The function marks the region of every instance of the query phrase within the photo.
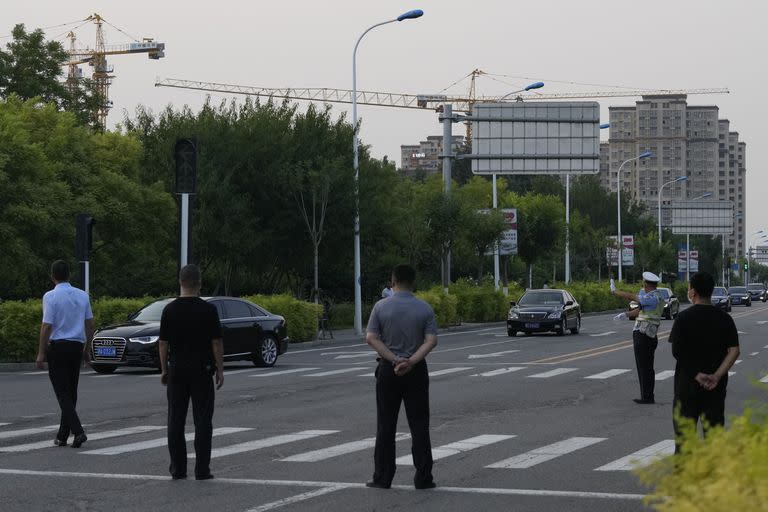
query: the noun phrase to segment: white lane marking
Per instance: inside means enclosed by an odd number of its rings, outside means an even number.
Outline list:
[[[602,337],[617,333],[614,331],[609,331],[607,332],[595,334],[591,334],[588,336],[595,337]]]
[[[265,373],[261,373],[250,375],[250,377],[268,377],[296,373],[310,371],[318,370],[321,368],[295,368],[293,369],[285,370],[281,370],[273,372]]]
[[[376,357],[376,353],[374,352],[364,352],[366,353],[352,354],[345,354],[334,357],[335,360],[347,359],[360,358],[365,357],[372,358]]]
[[[515,435],[481,435],[470,438],[438,447],[432,449],[433,460],[437,460],[472,450],[481,448],[485,446],[510,439],[516,437]],[[396,459],[397,465],[413,465],[412,455],[406,455]]]
[[[655,375],[655,380],[658,381],[662,381],[674,376],[675,372],[676,371],[670,370],[666,370],[660,372]]]
[[[760,379],[761,384],[762,383],[768,383],[768,375],[767,375]]]
[[[767,344],[764,348],[764,349],[768,349],[768,345]]]
[[[745,334],[745,335],[749,333],[742,331],[737,331],[739,335],[740,334]]]
[[[612,369],[606,371],[588,376],[585,377],[585,379],[596,379],[601,380],[610,378],[619,375],[632,371],[629,369]]]
[[[472,494],[510,496],[565,497],[590,499],[625,500],[631,500],[638,501],[643,499],[645,495],[639,494],[599,492],[581,491],[567,491],[535,489],[493,488],[444,487],[440,486],[430,492],[437,493]],[[168,481],[170,476],[164,475],[122,474],[77,472],[41,471],[0,468],[0,474],[4,474],[20,476],[31,476],[68,478],[126,480],[141,481]],[[312,487],[316,488],[339,487],[345,489],[365,489],[365,484],[354,482],[295,481],[289,480],[263,480],[239,478],[218,478],[208,481],[208,485],[230,484],[243,485],[293,487]],[[393,485],[393,489],[410,492],[423,493],[424,491],[414,489],[413,485]]]
[[[759,354],[759,352],[753,352],[748,355],[752,356],[755,356]]]
[[[115,446],[99,449],[80,452],[81,454],[94,455],[115,455],[166,446],[168,441],[167,437],[163,437],[147,441],[138,442]],[[228,427],[222,427],[213,429],[213,437],[253,430],[253,428]],[[185,433],[185,440],[190,441],[194,440],[194,433]]]
[[[606,440],[606,438],[580,437],[573,437],[568,439],[539,448],[530,451],[495,463],[484,467],[489,468],[512,469],[523,469],[531,467],[567,454]]]
[[[734,376],[736,373],[737,372],[729,371],[728,374],[730,376]]]
[[[456,367],[452,368],[449,368],[441,370],[434,371],[430,371],[429,374],[430,377],[434,377],[453,373],[460,372],[474,369],[471,367]]]
[[[225,366],[224,371],[225,376],[228,376],[243,373],[254,373],[252,372],[257,371],[260,369],[254,368],[250,368],[235,370],[228,370]]]
[[[264,448],[305,440],[325,435],[333,434],[340,432],[337,430],[305,430],[293,434],[279,435],[262,439],[240,443],[220,448],[214,448],[211,453],[211,458],[216,458],[233,454],[259,450]],[[187,458],[194,458],[194,454],[189,454]]]
[[[357,367],[355,368],[346,368],[340,369],[321,372],[309,374],[304,374],[303,377],[322,377],[336,375],[340,374],[353,372],[360,371],[361,368]]]
[[[27,372],[23,372],[22,375],[35,375],[48,374],[48,371],[46,370],[44,371],[37,371]]]
[[[742,361],[741,359],[737,359],[734,364],[737,365],[741,363]]]
[[[474,354],[468,355],[468,359],[480,359],[485,358],[500,357],[504,355],[519,352],[519,350],[508,350],[506,351],[502,351],[493,353],[481,354]]]
[[[457,335],[475,333],[479,332],[483,332],[497,330],[500,328],[498,327],[495,327],[491,328],[486,328],[482,329],[474,330],[459,332],[440,334],[438,334],[438,337],[452,336]]]
[[[511,339],[513,340],[507,340],[487,343],[474,345],[464,346],[455,348],[436,350],[432,351],[431,354],[452,352],[455,351],[466,350],[474,348],[486,347],[487,346],[502,344],[506,344],[515,342],[517,340]]]
[[[648,465],[656,459],[674,454],[675,444],[674,440],[665,440],[640,450],[603,466],[596,468],[595,471],[627,471]]]
[[[767,323],[768,323],[768,321],[757,321],[758,326],[759,325],[763,325]]]
[[[364,353],[359,350],[355,350],[357,351],[339,352],[324,352],[320,354],[322,356],[346,354],[359,354]]]
[[[322,449],[315,450],[283,458],[278,460],[284,462],[316,462],[347,454],[369,449],[374,447],[376,439],[375,436],[357,441],[350,442],[337,445]],[[407,440],[411,437],[409,433],[397,433],[395,439],[397,441]]]
[[[0,423],[0,427],[10,425],[10,423]]]
[[[362,374],[357,377],[375,377],[375,372],[371,372],[371,373]]]
[[[249,509],[245,512],[265,512],[279,508],[284,506],[302,502],[314,498],[347,488],[344,486],[330,486],[310,491],[261,505],[257,507]]]
[[[0,440],[4,439],[8,439],[16,437],[21,437],[34,435],[59,429],[59,424],[44,427],[32,428],[27,428],[23,429],[0,432]]]
[[[557,368],[549,371],[527,376],[530,378],[548,378],[572,372],[578,370],[577,368]]]
[[[86,375],[90,378],[95,378],[100,379],[117,377],[119,375],[112,373],[114,374],[95,374],[95,372],[92,374],[84,374]]]
[[[494,370],[478,374],[474,374],[471,376],[475,377],[479,376],[480,377],[492,377],[521,370],[526,369],[526,367],[508,367],[506,368],[501,368]]]
[[[167,426],[139,426],[115,430],[92,433],[88,433],[88,441],[92,441],[143,433],[165,429]],[[39,449],[54,447],[52,440],[4,447],[0,447],[0,452],[24,452]]]

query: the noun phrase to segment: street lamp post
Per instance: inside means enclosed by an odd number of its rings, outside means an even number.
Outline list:
[[[495,289],[498,291],[500,287],[500,263],[499,244],[498,241],[495,245],[494,254],[494,277]],[[530,84],[523,89],[511,92],[503,96],[500,100],[504,100],[509,96],[516,93],[528,91],[535,89],[538,89],[544,86],[544,82],[537,82]],[[492,206],[495,211],[498,207],[497,202],[497,176],[495,172],[492,176]]]
[[[420,8],[403,13],[396,18],[375,24],[364,31],[357,40],[353,51],[352,74],[352,121],[354,130],[353,141],[354,194],[355,200],[354,231],[354,271],[355,309],[354,328],[357,335],[362,335],[362,303],[361,280],[360,222],[359,211],[359,189],[358,134],[356,73],[356,54],[359,45],[364,36],[374,28],[387,24],[420,17],[424,14]]]
[[[686,176],[680,176],[672,180],[671,180],[661,185],[659,189],[658,196],[658,244],[660,248],[662,244],[662,212],[661,208],[662,202],[663,189],[668,185],[679,182],[685,181],[689,178]],[[707,193],[710,195],[712,193]]]
[[[622,162],[617,173],[617,232],[618,280],[622,282],[622,270],[623,248],[623,243],[621,231],[621,175],[624,165],[630,162],[651,157],[653,156],[653,152],[647,151],[635,157]]]

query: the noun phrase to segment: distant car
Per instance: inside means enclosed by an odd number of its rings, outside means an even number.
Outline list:
[[[742,286],[733,286],[728,289],[728,292],[731,298],[732,305],[743,305],[749,307],[752,305],[752,301],[751,296],[746,287]]]
[[[285,320],[282,316],[272,314],[257,305],[243,299],[228,297],[207,297],[202,298],[216,307],[222,327],[224,355],[224,360],[251,360],[256,366],[271,367],[276,363],[278,356],[286,352],[289,340]],[[126,323],[99,329],[95,334],[90,355],[93,369],[99,373],[111,373],[120,366],[160,368],[158,346],[161,315],[166,305],[175,299],[168,298],[153,302],[131,315]]]
[[[508,314],[507,329],[509,336],[515,336],[521,331],[527,335],[536,332],[554,332],[558,335],[563,335],[567,329],[573,334],[578,334],[581,324],[581,309],[578,303],[568,291],[556,289],[543,289],[539,290],[527,290],[517,303],[511,300]]]
[[[766,302],[768,298],[765,285],[761,283],[749,283],[747,286],[747,290],[749,293],[752,301],[758,301]]]
[[[719,309],[723,310],[727,312],[731,312],[732,308],[731,299],[727,289],[723,287],[715,287],[712,294],[711,301],[714,306]]]
[[[674,294],[671,289],[667,288],[658,288],[658,290],[665,302],[663,314],[664,318],[668,319],[672,319],[676,318],[679,313],[680,304],[678,298]]]

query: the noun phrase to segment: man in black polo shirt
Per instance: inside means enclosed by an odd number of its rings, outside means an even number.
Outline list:
[[[367,328],[366,342],[379,354],[379,364],[376,370],[377,433],[374,455],[374,476],[366,485],[375,488],[390,488],[396,469],[395,446],[397,418],[403,401],[412,439],[412,454],[415,467],[414,486],[418,489],[435,488],[432,472],[433,461],[429,431],[429,379],[425,357],[437,344],[437,328],[435,315],[430,305],[414,296],[415,271],[410,265],[398,265],[393,271],[394,295],[377,302],[371,313]]]
[[[159,349],[162,373],[161,380],[167,387],[168,409],[168,444],[171,461],[169,469],[173,479],[186,479],[187,461],[186,442],[184,432],[188,407],[191,398],[195,430],[194,444],[196,453],[195,476],[198,481],[213,478],[210,469],[212,434],[212,420],[215,395],[212,378],[215,371],[217,390],[223,385],[223,346],[221,328],[216,308],[200,298],[201,276],[199,268],[195,265],[187,265],[181,269],[179,276],[181,292],[179,297],[165,307],[161,319]]]
[[[707,272],[699,272],[692,276],[689,283],[688,298],[694,305],[680,313],[673,325],[669,340],[672,344],[672,352],[677,361],[674,386],[674,409],[679,411],[680,416],[698,422],[701,417],[705,434],[708,426],[725,425],[724,408],[729,370],[739,356],[738,332],[731,316],[711,305],[711,297],[714,287],[714,279]],[[676,453],[680,452],[680,426],[677,418],[673,418],[676,435]]]

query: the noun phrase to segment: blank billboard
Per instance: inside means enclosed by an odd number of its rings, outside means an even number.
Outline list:
[[[599,106],[597,102],[516,102],[512,103],[486,103],[474,105],[472,113],[472,153],[466,157],[472,159],[472,171],[476,174],[596,174],[599,170]]]
[[[734,216],[733,211],[733,202],[712,200],[713,201],[682,201],[673,203],[670,207],[672,211],[672,232],[678,234],[729,235],[733,233]]]

